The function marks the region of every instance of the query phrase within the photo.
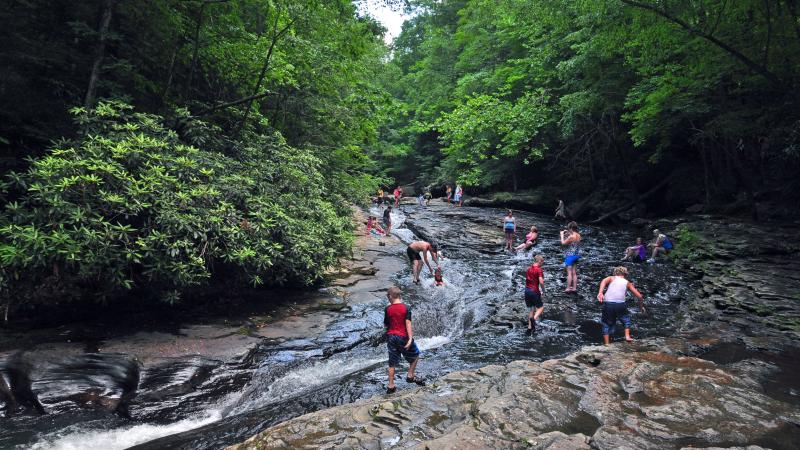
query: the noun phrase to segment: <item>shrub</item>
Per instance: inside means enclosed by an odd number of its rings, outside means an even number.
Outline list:
[[[130,106],[116,102],[105,102],[92,111],[73,110],[82,133],[75,140],[58,142],[45,156],[32,161],[28,172],[11,174],[0,195],[11,200],[0,220],[0,289],[40,301],[69,294],[81,300],[88,291],[107,299],[109,294],[138,287],[156,289],[173,301],[181,288],[204,284],[215,278],[255,285],[311,284],[321,279],[322,273],[351,243],[351,221],[345,210],[326,198],[321,163],[310,151],[289,147],[279,135],[257,135],[239,146],[235,158],[183,144],[174,131],[165,127],[161,117],[134,112]]]

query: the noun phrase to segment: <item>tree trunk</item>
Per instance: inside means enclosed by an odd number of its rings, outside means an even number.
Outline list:
[[[108,32],[116,0],[105,0],[103,12],[99,29],[99,40],[87,90],[84,101],[84,108],[89,109],[94,105],[96,95],[97,85],[104,56]]]
[[[255,93],[259,92],[260,89],[270,65],[271,57],[277,43],[284,34],[288,32],[291,27],[294,23],[296,19],[290,20],[288,24],[280,30],[277,29],[280,16],[280,10],[276,11],[276,16],[273,28],[273,32],[269,48],[263,64],[256,84],[253,91]],[[234,136],[239,136],[246,125],[254,99],[247,103],[243,117]]]
[[[762,76],[776,86],[781,88],[785,88],[783,81],[776,75],[768,70],[768,68],[754,61],[736,49],[714,37],[700,30],[695,28],[681,19],[670,14],[666,10],[653,5],[631,0],[620,0],[624,3],[630,6],[650,11],[679,26],[691,34],[699,37],[708,41],[722,49],[756,73]]]
[[[177,54],[181,47],[180,44],[174,48],[172,54],[169,68],[168,75],[166,83],[165,88],[162,94],[162,103],[165,103],[171,87],[173,79],[174,70]]]

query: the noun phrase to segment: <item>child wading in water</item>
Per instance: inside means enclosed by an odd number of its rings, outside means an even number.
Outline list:
[[[526,276],[524,296],[526,306],[530,309],[528,317],[527,335],[532,335],[535,331],[535,323],[539,318],[543,312],[544,308],[541,296],[544,285],[544,275],[541,266],[544,259],[542,255],[535,255],[533,264],[526,270]]]
[[[564,265],[566,269],[567,277],[567,287],[564,292],[577,292],[577,269],[576,265],[580,257],[580,246],[581,236],[578,231],[577,223],[573,221],[567,225],[567,229],[560,232],[560,242],[564,248]]]
[[[614,269],[613,276],[607,277],[601,282],[597,297],[599,302],[602,303],[602,316],[601,320],[604,343],[607,346],[610,342],[610,336],[614,331],[615,325],[618,320],[622,322],[624,326],[625,340],[629,342],[633,340],[630,335],[631,321],[625,303],[626,292],[629,291],[639,300],[639,305],[642,312],[646,312],[643,301],[643,297],[631,282],[627,280],[628,271],[627,268],[621,266]]]
[[[505,250],[513,251],[513,243],[516,230],[515,218],[513,216],[513,211],[509,209],[507,215],[503,219],[503,226],[505,237]]]
[[[410,364],[406,381],[424,386],[425,382],[414,375],[419,358],[420,352],[413,338],[413,331],[411,317],[411,310],[402,301],[400,289],[394,286],[389,288],[387,294],[390,304],[385,308],[384,324],[387,330],[387,344],[389,360],[387,394],[396,392],[395,379],[395,371],[400,362],[401,355]]]

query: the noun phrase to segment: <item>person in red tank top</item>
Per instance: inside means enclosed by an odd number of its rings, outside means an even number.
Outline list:
[[[385,308],[384,323],[386,328],[388,355],[389,353],[388,384],[387,393],[391,394],[396,391],[395,380],[395,371],[400,362],[401,356],[410,364],[406,381],[424,386],[425,382],[414,374],[419,358],[420,353],[413,339],[413,331],[410,308],[402,302],[400,289],[394,286],[389,288],[387,294],[390,304]]]
[[[526,306],[530,309],[528,317],[527,335],[532,335],[535,331],[535,323],[539,318],[543,312],[544,308],[541,296],[541,292],[540,285],[543,290],[544,284],[544,274],[541,265],[544,259],[542,255],[535,255],[533,264],[527,269],[526,274],[525,289],[524,293]]]

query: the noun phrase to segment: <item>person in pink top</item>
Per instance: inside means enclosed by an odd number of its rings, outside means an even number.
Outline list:
[[[516,252],[530,249],[536,242],[538,238],[538,230],[535,225],[530,227],[530,231],[525,237],[525,242],[514,248]]]
[[[401,187],[397,186],[393,192],[395,201],[394,204],[395,208],[397,208],[399,204],[399,202],[402,196],[403,191]]]

